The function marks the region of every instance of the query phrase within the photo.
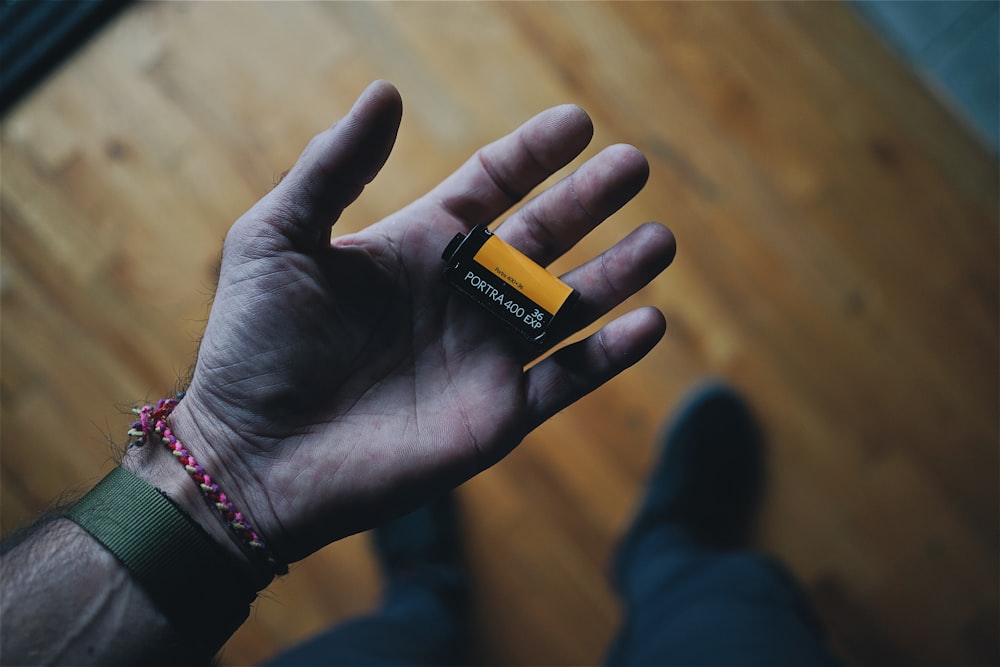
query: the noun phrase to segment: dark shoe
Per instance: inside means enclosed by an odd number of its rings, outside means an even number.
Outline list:
[[[375,551],[386,582],[388,596],[400,585],[417,585],[426,587],[439,594],[450,604],[460,605],[465,603],[467,584],[456,501],[452,493],[409,514],[389,522],[375,529],[374,534]]]
[[[629,548],[653,526],[671,524],[681,527],[694,542],[702,546],[718,549],[736,549],[748,546],[763,485],[763,457],[761,433],[747,405],[735,391],[720,383],[710,383],[697,388],[684,399],[671,420],[659,459],[653,470],[640,508],[619,549],[619,561],[626,559]]]

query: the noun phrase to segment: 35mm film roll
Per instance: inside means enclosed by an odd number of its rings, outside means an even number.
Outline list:
[[[476,226],[467,235],[459,234],[454,237],[442,254],[446,264],[444,280],[492,314],[525,339],[538,346],[544,346],[578,299],[579,293],[542,267],[492,233],[485,226]]]

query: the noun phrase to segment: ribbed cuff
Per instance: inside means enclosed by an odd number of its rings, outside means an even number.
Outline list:
[[[116,468],[68,511],[66,516],[86,530],[118,559],[142,587],[180,636],[200,655],[213,655],[248,617],[250,604],[257,597],[252,582],[241,574],[236,562],[202,527],[158,490],[134,474],[122,468]]]

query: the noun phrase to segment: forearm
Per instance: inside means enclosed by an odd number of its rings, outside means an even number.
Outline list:
[[[156,594],[84,528],[58,512],[22,530],[3,543],[0,608],[2,623],[0,661],[4,664],[195,664],[208,661],[234,625],[223,613],[187,616],[184,608],[246,609],[246,598],[219,599],[217,580],[202,581],[179,563],[176,570],[168,566],[153,574],[169,584]],[[250,568],[237,547],[180,466],[164,449],[149,445],[129,450],[122,465],[167,496],[192,524],[204,528],[202,535],[226,565],[245,574],[250,582]],[[147,535],[150,549],[163,536]],[[182,612],[164,613],[170,606]],[[243,594],[250,594],[252,587],[248,585]]]
[[[185,656],[178,635],[140,587],[116,558],[79,526],[65,518],[48,518],[24,529],[28,534],[18,536],[16,546],[4,549],[0,578],[0,661],[4,664],[146,664],[158,658],[164,663],[176,663]]]

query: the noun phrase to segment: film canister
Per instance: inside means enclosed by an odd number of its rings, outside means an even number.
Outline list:
[[[446,265],[443,275],[446,282],[499,319],[525,339],[538,346],[546,345],[551,332],[557,329],[579,297],[579,293],[542,267],[482,226],[476,226],[467,235],[457,234],[448,245],[443,254]]]

